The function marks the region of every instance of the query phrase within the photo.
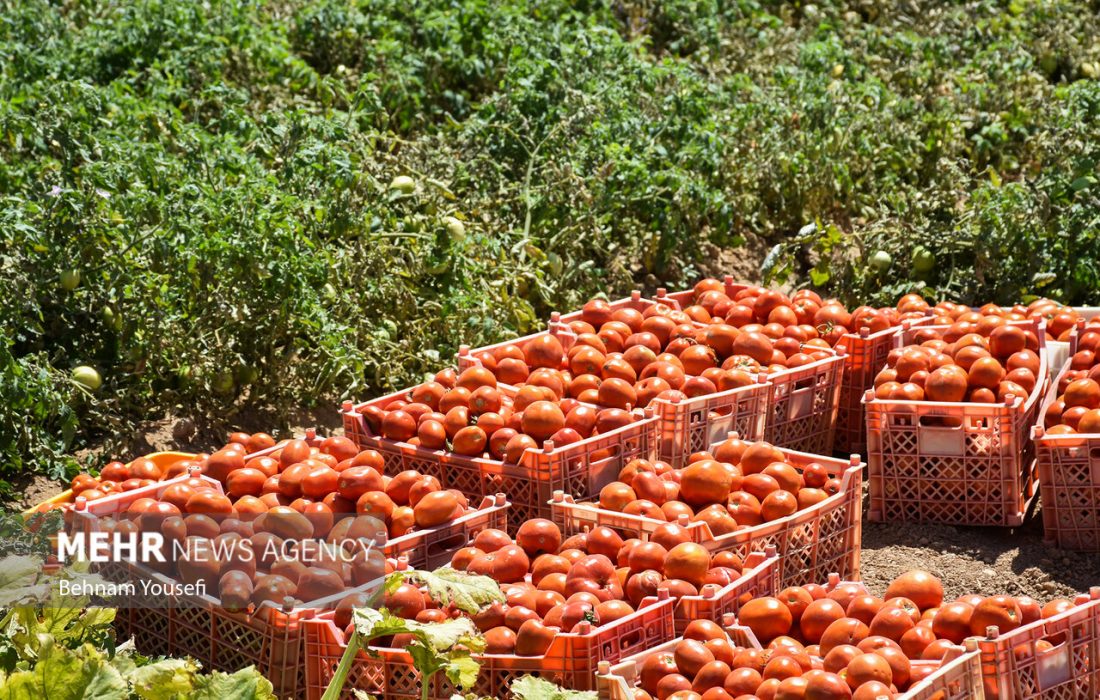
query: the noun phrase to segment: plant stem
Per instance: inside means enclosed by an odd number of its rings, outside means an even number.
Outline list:
[[[343,690],[352,665],[360,648],[360,635],[356,629],[347,643],[347,647],[331,680],[320,700],[338,700]]]

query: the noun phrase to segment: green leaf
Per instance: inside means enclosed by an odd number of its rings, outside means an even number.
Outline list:
[[[478,629],[468,617],[461,617],[438,623],[423,623],[396,617],[386,610],[380,611],[372,609],[354,609],[353,614],[353,622],[357,632],[367,639],[405,633],[413,634],[421,638],[427,646],[440,651],[448,649],[460,643],[464,646],[471,644],[475,647],[480,647]],[[481,649],[470,649],[476,651]]]
[[[0,700],[39,700],[44,697],[53,700],[76,700],[84,698],[95,698],[99,700],[126,700],[130,697],[126,682],[115,668],[108,664],[105,655],[90,645],[86,645],[75,651],[60,647],[50,641],[42,646],[38,660],[30,669],[12,673],[0,689]]]
[[[524,675],[515,679],[510,686],[510,690],[515,700],[596,700],[598,694],[594,691],[580,691],[564,689],[545,679],[529,675]]]
[[[1096,182],[1096,178],[1089,176],[1083,176],[1076,179],[1071,183],[1070,188],[1075,192],[1079,192],[1088,188]]]
[[[417,580],[426,586],[431,597],[442,605],[452,605],[464,612],[473,613],[494,602],[504,602],[506,599],[498,583],[490,577],[470,574],[447,567],[443,567],[433,572],[415,570],[397,573],[404,576],[406,580]],[[392,581],[387,581],[388,590]]]
[[[451,683],[462,688],[472,688],[477,681],[480,670],[480,664],[475,660],[469,656],[460,656],[451,660],[447,665],[446,670],[446,674]]]
[[[271,682],[257,672],[254,666],[249,666],[232,674],[217,672],[209,674],[196,674],[194,678],[194,688],[185,696],[190,700],[276,700]]]
[[[169,700],[190,690],[197,668],[191,661],[176,659],[165,659],[158,662],[134,669],[127,677],[139,697],[148,700]]]
[[[29,556],[8,556],[0,560],[0,608],[9,607],[16,603],[41,600],[48,594],[50,587],[48,582],[39,583],[39,578],[42,573],[42,560]]]

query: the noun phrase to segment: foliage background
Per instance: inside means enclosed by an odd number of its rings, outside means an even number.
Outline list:
[[[481,344],[537,329],[550,310],[573,307],[594,293],[623,294],[636,286],[684,286],[721,260],[737,260],[747,239],[772,249],[763,265],[766,278],[814,285],[847,301],[885,303],[910,289],[961,300],[1010,302],[1040,294],[1075,303],[1100,302],[1100,24],[1097,0],[841,1],[653,0],[310,0],[193,2],[189,0],[0,0],[0,472],[73,470],[73,452],[91,446],[109,453],[140,419],[170,413],[232,422],[248,406],[302,406],[393,389],[443,365],[460,343]],[[90,395],[68,381],[71,366],[92,364],[104,375],[104,387]],[[58,284],[65,270],[79,270],[82,281],[70,292]],[[415,178],[408,196],[388,186],[398,174]],[[935,268],[918,274],[910,262],[928,250]],[[444,215],[464,220],[464,236],[444,226]]]

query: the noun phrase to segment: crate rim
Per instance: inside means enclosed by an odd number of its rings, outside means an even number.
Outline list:
[[[1012,395],[1015,403],[993,403],[985,404],[969,402],[958,402],[916,401],[876,398],[873,389],[867,389],[861,402],[865,406],[880,406],[891,409],[906,406],[926,406],[950,408],[996,407],[1018,412],[1026,412],[1029,405],[1033,407],[1045,390],[1044,383],[1049,374],[1045,335],[1044,337],[1045,322],[1040,320],[1034,321],[1017,321],[1009,323],[1035,325],[1039,347],[1037,354],[1040,360],[1040,367],[1035,387],[1026,397]],[[920,330],[937,330],[946,329],[951,326],[922,326]],[[899,336],[899,347],[908,347]]]
[[[700,521],[692,522],[686,527],[690,530],[699,530],[705,547],[709,542],[717,546],[729,541],[767,535],[774,531],[781,531],[794,522],[828,509],[844,501],[848,494],[853,488],[852,481],[861,477],[865,464],[857,454],[852,454],[846,464],[843,459],[828,457],[782,448],[777,448],[785,454],[808,458],[804,461],[829,462],[841,475],[841,490],[829,496],[824,500],[779,519],[752,526],[723,535],[716,536],[711,533],[708,523]],[[598,515],[602,513],[638,522],[640,530],[648,525],[655,528],[666,522],[639,515],[626,514],[601,508],[587,501],[576,502],[571,495],[555,491],[554,498],[549,503],[551,507],[566,510],[579,509]],[[738,434],[730,432],[731,437]]]

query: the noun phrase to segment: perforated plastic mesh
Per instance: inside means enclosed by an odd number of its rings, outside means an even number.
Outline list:
[[[546,655],[539,657],[526,657],[511,655],[480,655],[481,673],[473,692],[492,697],[507,698],[509,684],[516,676],[532,674],[545,677],[567,688],[586,690],[594,688],[597,667],[601,660],[613,661],[666,642],[674,637],[673,599],[653,601],[631,615],[599,628],[586,635],[558,633]],[[354,662],[341,698],[353,699],[355,689],[385,698],[420,698],[420,682],[407,653],[397,649],[373,649],[361,652]],[[303,622],[307,699],[316,700],[323,694],[346,648],[343,631],[336,628],[330,612]],[[434,699],[449,699],[455,691],[446,680],[434,680],[427,696]]]
[[[1093,588],[1090,597],[1083,597],[1075,607],[1051,618],[1038,621],[997,637],[980,640],[979,645],[986,698],[1001,700],[1090,700],[1100,697],[1100,588]],[[1035,646],[1040,641],[1049,642],[1054,647],[1042,651]]]
[[[1012,407],[997,404],[884,401],[865,396],[867,428],[870,501],[869,519],[873,521],[916,521],[966,525],[1017,526],[1023,522],[1028,503],[1035,494],[1034,446],[1028,433],[1038,414],[1045,384],[1041,381],[1030,395]],[[1046,352],[1040,343],[1040,377],[1047,377]],[[906,331],[897,338],[899,346],[908,340]],[[1043,338],[1042,326],[1035,324],[1038,337]]]
[[[857,453],[865,455],[867,446],[865,413],[862,401],[865,391],[873,387],[875,375],[886,366],[888,353],[894,346],[896,336],[902,329],[897,326],[881,331],[864,335],[857,333],[844,334],[838,344],[844,344],[846,350],[845,363],[838,402],[834,450],[843,454]],[[932,320],[928,318],[907,322],[909,327],[925,325]]]
[[[1061,436],[1047,435],[1039,427],[1034,431],[1037,463],[1037,476],[1040,486],[1043,522],[1046,541],[1063,549],[1100,552],[1100,435],[1073,435]],[[1037,415],[1037,421],[1041,422],[1048,405],[1057,399],[1057,387],[1066,366],[1054,381]]]
[[[833,451],[838,404],[844,367],[844,355],[836,355],[831,358],[815,362],[805,366],[775,373],[769,376],[772,386],[772,394],[769,404],[764,439],[780,447],[829,456]]]

